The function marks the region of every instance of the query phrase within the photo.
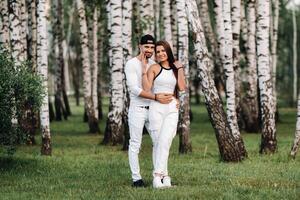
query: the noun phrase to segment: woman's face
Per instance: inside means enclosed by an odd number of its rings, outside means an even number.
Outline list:
[[[156,49],[156,58],[158,62],[162,62],[167,60],[168,58],[167,54],[163,46],[157,46]]]

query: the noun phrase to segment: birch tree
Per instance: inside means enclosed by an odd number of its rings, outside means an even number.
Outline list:
[[[208,3],[208,0],[198,0],[198,5],[199,13],[204,31],[207,41],[210,45],[210,48],[214,63],[213,68],[211,69],[213,77],[216,83],[219,94],[220,96],[222,91],[223,93],[223,88],[225,88],[225,83],[223,74],[224,72],[222,64],[220,58],[220,51],[216,35],[213,30],[212,25],[210,18]]]
[[[172,35],[173,53],[176,59],[178,56],[178,16],[177,9],[176,0],[170,0],[171,18],[171,29]]]
[[[291,155],[294,159],[299,148],[300,142],[300,90],[298,96],[297,114],[296,129],[295,133],[295,137],[292,148],[291,149],[290,155]]]
[[[153,0],[155,1],[154,5],[155,19],[155,36],[156,40],[160,40],[160,0]]]
[[[272,4],[273,6],[273,15],[271,15],[271,27],[272,27],[270,35],[271,37],[271,60],[272,77],[273,87],[273,92],[275,109],[276,111],[277,104],[277,100],[276,81],[277,63],[277,49],[278,35],[278,31],[279,13],[279,0],[272,0],[272,3],[270,7],[272,11]],[[295,96],[295,100],[296,102],[296,98]]]
[[[132,36],[132,26],[131,22],[132,14],[132,1],[130,0],[124,0],[123,2],[122,17],[122,33],[123,33],[122,37],[123,43],[122,41],[123,47],[123,65],[132,57],[132,42],[131,44]],[[123,66],[123,80],[124,96],[124,107],[123,116],[124,134],[125,138],[124,136],[123,150],[128,150],[130,136],[129,133],[128,119],[129,99],[129,92],[126,85],[126,78],[124,68]],[[152,35],[154,31],[154,27],[152,30]],[[153,5],[152,3],[152,7],[153,9]]]
[[[292,12],[293,26],[293,76],[293,103],[296,102],[297,94],[297,81],[298,77],[297,68],[297,25],[295,11],[295,5],[294,3],[294,8],[292,8]]]
[[[274,153],[276,149],[277,145],[276,135],[275,118],[275,110],[273,93],[272,88],[271,68],[270,63],[269,42],[270,14],[270,0],[257,0],[257,27],[256,38],[257,44],[258,76],[260,95],[260,102],[262,122],[262,136],[261,140],[260,153]]]
[[[9,18],[8,5],[8,1],[6,0],[4,0],[0,2],[0,21],[1,19],[0,26],[0,46],[5,46],[3,47],[9,48],[10,47],[10,43],[9,26]]]
[[[17,65],[26,60],[26,56],[25,52],[24,41],[23,42],[24,37],[22,34],[22,18],[23,18],[21,14],[21,2],[17,0],[9,0],[9,13],[10,25],[9,30],[10,28],[10,39],[12,56],[16,62]]]
[[[92,29],[93,35],[92,40],[93,46],[92,44],[93,50],[93,54],[92,77],[92,100],[93,112],[95,120],[95,121],[99,122],[98,103],[97,87],[98,79],[97,81],[98,75],[98,35],[97,37],[98,31],[98,14],[99,10],[97,6],[95,5],[93,12],[93,25]],[[99,130],[98,128],[97,133]]]
[[[79,17],[80,29],[80,33],[81,47],[82,51],[81,56],[83,72],[83,80],[84,94],[85,108],[88,116],[89,132],[94,133],[98,131],[99,129],[97,117],[95,115],[92,101],[93,101],[92,97],[91,84],[91,66],[89,57],[88,40],[87,22],[86,20],[85,7],[82,1],[83,0],[76,0]]]
[[[257,94],[258,96],[257,87],[257,67],[256,46],[256,42],[255,38],[256,32],[256,0],[248,0],[247,5],[247,21],[248,33],[247,37],[248,39],[246,45],[247,46],[246,51],[246,59],[247,63],[246,68],[246,80],[245,95],[243,99],[242,104],[243,116],[245,124],[245,130],[248,132],[258,132],[260,127],[259,126],[259,114],[258,101]]]
[[[232,29],[232,39],[233,49],[232,53],[233,57],[232,58],[234,74],[235,90],[235,99],[236,109],[237,121],[241,121],[241,115],[240,117],[241,111],[241,105],[240,107],[241,99],[241,93],[240,66],[240,42],[241,18],[241,0],[232,0],[231,3],[231,9]]]
[[[68,115],[66,109],[63,99],[64,76],[64,71],[63,48],[62,44],[64,35],[63,30],[63,9],[61,0],[57,0],[54,2],[54,10],[56,14],[57,15],[53,16],[55,21],[54,30],[55,52],[56,60],[55,73],[56,83],[55,100],[56,120],[61,122],[62,118],[62,113],[65,119],[67,119]]]
[[[173,50],[172,28],[171,23],[171,4],[170,0],[161,0],[161,4],[163,12],[162,13],[163,21],[164,39],[169,43]]]
[[[188,26],[187,15],[185,9],[185,0],[176,0],[178,24],[178,58],[185,67],[186,87],[185,95],[182,102],[180,100],[180,112],[179,129],[178,127],[180,137],[179,144],[179,153],[187,153],[192,151],[192,148],[190,138],[190,107],[189,84],[190,79],[189,74],[189,61],[188,57],[189,51],[188,30]]]
[[[37,65],[39,74],[42,78],[43,82],[43,86],[45,89],[45,94],[46,94],[43,98],[43,104],[40,109],[40,124],[42,132],[42,140],[41,155],[51,155],[52,150],[51,143],[50,124],[49,120],[48,89],[47,85],[48,83],[48,60],[47,55],[48,57],[47,32],[47,22],[46,18],[47,14],[47,0],[38,0],[37,9],[38,16],[37,19]]]
[[[211,119],[212,125],[215,130],[216,136],[218,143],[220,153],[222,161],[230,161],[235,162],[240,161],[244,158],[241,151],[236,143],[235,138],[231,132],[231,130],[227,121],[225,113],[223,109],[221,100],[219,96],[213,80],[209,71],[209,66],[213,64],[209,57],[203,30],[199,16],[195,0],[185,0],[186,11],[188,15],[188,19],[191,26],[192,34],[194,35],[193,40],[195,48],[196,53],[198,70],[201,81],[202,90],[204,94],[205,98],[206,105],[209,115]]]
[[[154,7],[153,0],[141,0],[139,1],[140,9],[140,16],[142,27],[142,33],[143,35],[147,34],[154,35],[155,28],[154,21]]]
[[[110,64],[111,64],[111,73],[110,96],[110,100],[109,111],[105,131],[103,142],[105,144],[111,143],[114,145],[123,142],[123,127],[122,118],[124,106],[124,102],[123,79],[123,64],[122,27],[122,2],[115,0],[110,1],[111,34],[110,43],[110,47],[112,52]]]
[[[224,69],[225,74],[226,88],[226,103],[227,119],[231,130],[234,137],[235,137],[236,141],[243,153],[243,156],[247,156],[245,148],[241,138],[237,121],[236,106],[235,83],[234,79],[233,58],[233,47],[231,15],[231,7],[230,0],[215,0],[215,13],[217,14],[216,19],[216,25],[219,32],[218,37],[219,42],[220,46],[220,55]]]

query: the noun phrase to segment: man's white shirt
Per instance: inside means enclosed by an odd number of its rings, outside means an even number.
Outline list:
[[[125,70],[127,86],[129,90],[130,96],[130,104],[136,106],[149,106],[151,100],[144,98],[139,96],[143,89],[142,88],[142,64],[140,60],[136,57],[132,58],[133,59],[128,60],[125,66]],[[147,70],[151,65],[156,63],[152,59],[148,59]]]

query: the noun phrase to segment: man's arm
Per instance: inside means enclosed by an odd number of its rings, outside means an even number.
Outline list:
[[[129,66],[128,62],[127,64],[126,62],[125,68],[125,72],[127,85],[129,89],[132,94],[140,97],[152,100],[156,100],[163,104],[170,103],[172,99],[172,96],[168,95],[160,94],[156,95],[156,96],[149,91],[150,92],[145,91],[141,88],[138,85],[138,79],[137,74],[133,66]]]

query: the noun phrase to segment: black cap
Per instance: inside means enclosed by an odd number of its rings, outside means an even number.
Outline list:
[[[146,44],[155,44],[155,40],[153,36],[148,34],[143,36],[142,35],[140,42],[141,45]]]

